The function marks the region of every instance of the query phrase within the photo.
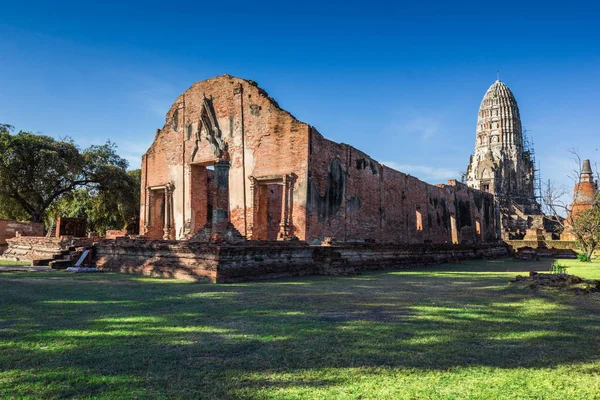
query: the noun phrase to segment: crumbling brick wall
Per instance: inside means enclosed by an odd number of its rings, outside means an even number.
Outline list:
[[[210,210],[207,203],[198,199],[208,197],[198,193],[199,188],[205,187],[204,174],[217,160],[206,134],[201,117],[205,95],[214,111],[218,127],[230,158],[230,218],[234,226],[244,235],[249,234],[252,224],[253,196],[250,177],[280,179],[283,175],[294,174],[292,222],[295,236],[304,237],[305,222],[303,210],[305,206],[309,125],[297,120],[280,106],[253,82],[225,75],[195,83],[177,99],[167,114],[165,126],[157,132],[154,142],[142,159],[142,183],[140,232],[155,240],[163,236],[163,227],[157,219],[162,216],[152,210],[160,206],[161,189],[153,190],[171,182],[174,186],[172,215],[176,237],[181,238],[187,222],[192,233],[204,226]]]
[[[493,197],[453,181],[446,185],[430,185],[411,176],[385,166],[351,146],[328,141],[314,128],[294,118],[253,82],[225,75],[195,83],[177,99],[167,114],[165,126],[157,132],[154,142],[142,160],[141,233],[152,239],[161,239],[166,234],[165,223],[172,221],[173,237],[184,238],[187,230],[194,234],[211,219],[212,199],[211,166],[220,159],[215,150],[214,140],[215,134],[223,141],[229,163],[229,218],[239,233],[252,239],[281,239],[281,229],[290,229],[285,233],[316,244],[329,236],[341,241],[374,241],[384,243],[476,243],[497,238],[496,217]],[[291,185],[292,202],[286,202],[286,192],[283,188],[270,190],[286,181]],[[172,196],[166,187],[172,183]]]
[[[354,241],[371,240],[383,243],[477,243],[496,239],[497,235],[493,196],[470,188],[455,181],[450,181],[448,185],[430,185],[411,176],[394,170],[379,163],[364,153],[348,145],[335,143],[324,138],[313,128],[311,135],[309,174],[309,188],[307,204],[307,240],[317,243],[327,237],[333,237],[341,241]]]
[[[21,222],[10,220],[0,220],[0,255],[7,249],[7,239],[15,237],[17,232],[23,236],[44,236],[44,223]]]

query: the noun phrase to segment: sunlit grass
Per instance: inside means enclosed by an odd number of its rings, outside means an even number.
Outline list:
[[[600,399],[600,295],[578,296],[554,290],[533,291],[508,285],[509,279],[532,270],[547,271],[552,260],[529,263],[500,260],[466,262],[418,269],[340,277],[310,277],[229,285],[211,285],[116,274],[70,274],[63,272],[26,273],[10,272],[0,274],[0,398],[228,398],[269,399],[439,399]],[[600,262],[582,263],[576,260],[561,260],[570,273],[590,279],[600,279]]]
[[[27,266],[32,264],[30,262],[16,261],[4,260],[0,260],[0,267],[11,266]]]

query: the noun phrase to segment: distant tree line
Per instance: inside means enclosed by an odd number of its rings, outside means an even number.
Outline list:
[[[124,229],[129,225],[134,224],[139,212],[140,186],[140,170],[127,171],[128,162],[117,154],[115,144],[109,141],[102,145],[94,145],[82,150],[69,138],[59,139],[24,131],[14,132],[14,128],[7,124],[0,124],[0,218],[44,222],[50,228],[58,216],[86,218],[89,230],[103,234],[107,229]]]

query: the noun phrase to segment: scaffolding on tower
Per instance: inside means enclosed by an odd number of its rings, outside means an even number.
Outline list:
[[[533,138],[526,133],[532,130],[523,129],[523,151],[528,153],[534,169],[533,172],[534,197],[540,205],[542,201],[542,182],[540,174],[540,166],[539,162],[536,162]]]

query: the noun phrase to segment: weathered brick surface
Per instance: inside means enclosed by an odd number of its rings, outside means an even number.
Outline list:
[[[206,132],[201,122],[203,94],[210,98],[231,163],[230,174],[230,220],[243,235],[248,235],[252,222],[253,197],[250,186],[250,177],[262,178],[267,176],[278,177],[292,173],[296,174],[292,218],[297,237],[303,237],[305,228],[304,213],[295,210],[302,208],[305,201],[308,145],[308,125],[299,121],[278,106],[265,92],[250,81],[224,75],[219,77],[196,83],[177,99],[167,116],[166,124],[157,134],[153,144],[143,158],[142,173],[141,232],[151,238],[162,239],[162,227],[159,222],[160,215],[157,209],[161,205],[152,203],[150,213],[146,211],[147,204],[153,197],[147,195],[147,187],[158,187],[169,182],[174,183],[173,204],[173,214],[176,236],[182,238],[185,222],[189,220],[192,233],[204,226],[208,204],[200,200],[207,196],[199,193],[203,186],[202,167],[216,163],[218,159],[205,136]],[[153,216],[152,221],[147,221],[147,214]]]
[[[78,218],[58,217],[56,223],[55,237],[65,236],[84,237],[86,236],[86,226],[87,222],[85,218]]]
[[[16,261],[31,261],[37,265],[41,263],[45,264],[56,257],[61,256],[63,252],[76,247],[88,247],[93,244],[93,240],[88,238],[79,238],[68,236],[55,237],[33,236],[29,237],[22,236],[8,239],[7,238],[8,247],[1,258]]]
[[[14,238],[18,232],[22,236],[44,236],[44,223],[21,222],[10,220],[0,220],[0,255],[7,249],[7,239]]]
[[[104,240],[95,245],[96,261],[96,266],[103,270],[127,273],[136,273],[153,276],[193,280],[201,280],[216,281],[216,258],[217,248],[196,242],[180,241],[170,241],[134,240],[123,238],[115,240]]]
[[[200,230],[219,210],[215,208],[214,179],[207,167],[223,159],[231,163],[229,174],[229,219],[239,232],[250,239],[269,240],[295,236],[310,243],[319,243],[328,236],[343,241],[370,241],[384,243],[476,243],[498,239],[498,229],[493,197],[455,182],[434,186],[380,164],[364,153],[346,144],[339,144],[326,139],[314,128],[295,119],[253,82],[225,75],[196,83],[179,97],[168,112],[165,125],[157,134],[154,142],[143,158],[142,172],[141,233],[152,239],[163,239],[167,212],[173,222],[174,237],[181,239]],[[217,154],[211,141],[217,131],[225,147],[224,154]],[[163,187],[169,183],[173,185],[172,208],[165,206],[167,196]],[[286,201],[285,181],[290,183],[292,201]],[[207,128],[208,114],[217,122]]]
[[[325,237],[333,237],[343,241],[373,240],[382,243],[475,243],[498,240],[498,229],[493,196],[470,188],[453,180],[446,185],[430,185],[413,177],[384,166],[353,147],[328,141],[313,129],[311,139],[309,171],[309,188],[307,206],[308,235],[305,239],[315,244]],[[453,241],[452,226],[457,226]]]
[[[243,245],[218,245],[184,241],[159,241],[118,239],[102,241],[96,245],[96,265],[103,270],[142,274],[191,280],[206,280],[216,283],[223,283],[276,278],[290,276],[317,275],[335,275],[352,274],[367,270],[408,268],[422,266],[428,264],[485,257],[501,257],[508,253],[505,245],[452,245],[448,244],[430,245],[426,244],[414,245],[381,245],[365,243],[338,243],[331,246],[309,246],[304,242],[287,242],[265,241],[247,242]]]
[[[565,221],[565,227],[564,231],[561,235],[561,240],[575,240],[575,236],[572,231],[572,224],[578,219],[580,214],[593,207],[595,203],[598,189],[598,183],[595,182],[590,160],[585,159],[583,163],[583,167],[580,176],[580,180],[575,184],[573,196],[573,201],[570,207],[569,214]]]
[[[119,237],[123,237],[127,235],[127,230],[125,229],[121,230],[107,230],[106,233],[105,238],[108,239],[114,239]]]

